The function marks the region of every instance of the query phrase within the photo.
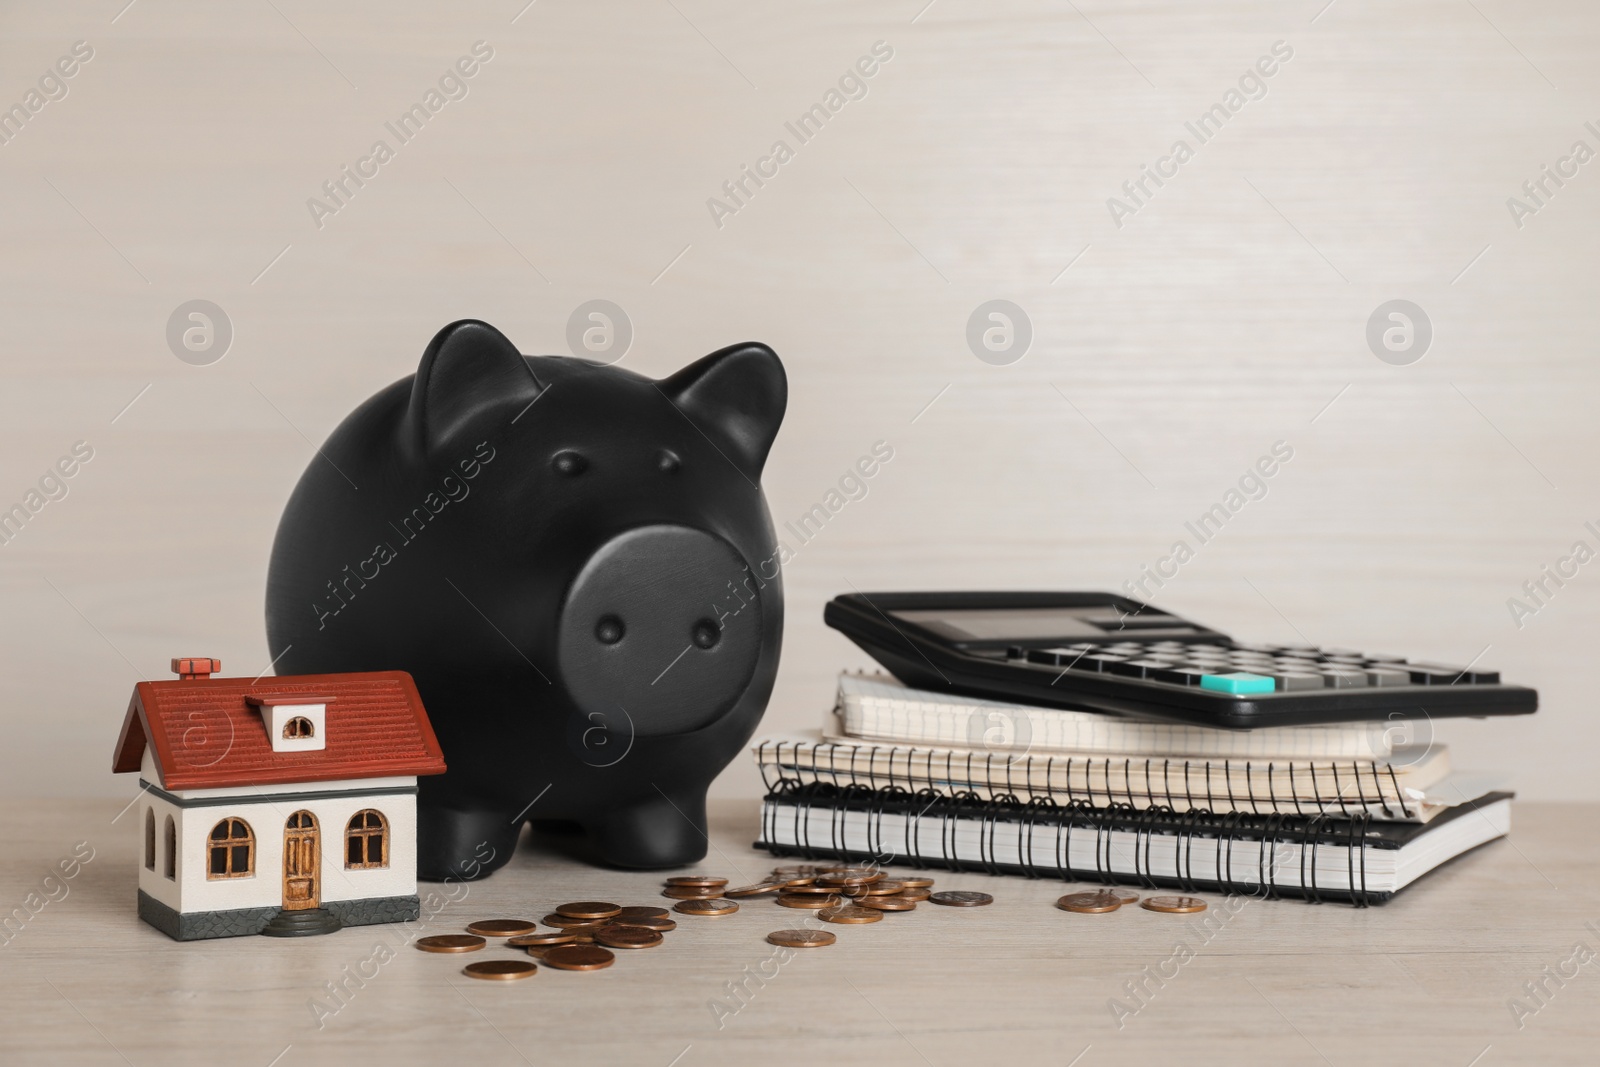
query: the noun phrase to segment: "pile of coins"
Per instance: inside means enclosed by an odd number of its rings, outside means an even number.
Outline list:
[[[843,925],[857,925],[881,921],[885,913],[913,911],[922,901],[944,906],[973,907],[993,903],[991,895],[972,892],[933,892],[934,879],[921,876],[890,877],[880,868],[837,864],[780,866],[760,882],[729,889],[725,878],[707,876],[669,877],[662,895],[678,900],[673,910],[690,915],[720,916],[739,911],[739,901],[768,896],[780,907],[811,912],[818,921]],[[822,947],[836,942],[836,935],[822,929],[804,928],[776,930],[766,938],[771,944],[797,948]]]
[[[490,937],[503,939],[504,946],[521,949],[553,969],[573,971],[596,971],[613,965],[616,950],[633,950],[657,947],[665,941],[663,935],[677,926],[665,908],[649,906],[622,906],[596,900],[562,904],[542,920],[552,930],[539,933],[537,922],[521,919],[491,919],[469,923],[465,935],[437,935],[418,939],[415,943],[420,950],[438,953],[464,953],[484,949]],[[503,959],[469,963],[462,971],[470,977],[488,980],[513,980],[532,976],[539,968],[532,961]]]
[[[921,903],[968,908],[993,904],[992,895],[973,891],[933,891],[934,879],[919,875],[891,876],[878,867],[838,864],[777,866],[763,881],[730,889],[726,878],[707,874],[667,877],[661,895],[675,901],[672,911],[682,915],[715,918],[739,912],[741,902],[769,896],[778,907],[806,912],[821,922],[849,926],[881,921],[886,913],[911,912]],[[658,947],[678,924],[665,907],[624,906],[598,900],[564,903],[541,920],[550,930],[540,932],[538,923],[524,919],[486,919],[467,924],[467,933],[423,937],[414,942],[420,950],[437,953],[465,953],[484,949],[490,938],[503,939],[504,946],[518,948],[551,968],[572,971],[596,971],[613,965],[616,951]],[[1135,903],[1153,912],[1190,914],[1206,910],[1206,902],[1194,896],[1164,895],[1146,897],[1123,887],[1108,887],[1063,895],[1055,904],[1064,911],[1102,915]],[[478,979],[508,981],[532,976],[539,968],[530,960],[498,959],[467,964],[462,973]],[[789,948],[813,948],[836,944],[836,934],[816,927],[778,929],[767,935],[768,943]]]
[[[1125,905],[1137,903],[1144,909],[1161,913],[1190,914],[1206,910],[1207,905],[1202,899],[1190,896],[1168,895],[1153,896],[1141,899],[1140,893],[1120,887],[1113,887],[1098,890],[1070,893],[1058,899],[1056,906],[1065,911],[1087,914],[1101,914],[1113,912]]]

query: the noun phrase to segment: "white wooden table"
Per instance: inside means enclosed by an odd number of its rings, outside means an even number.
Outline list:
[[[1127,909],[1108,916],[1071,915],[1053,908],[1060,883],[937,873],[941,888],[979,888],[997,897],[987,909],[920,908],[865,927],[835,927],[839,943],[780,962],[764,935],[804,916],[760,900],[723,919],[684,917],[662,947],[624,954],[602,973],[563,973],[546,968],[522,983],[475,982],[459,973],[465,961],[515,955],[493,947],[468,957],[427,954],[403,944],[417,930],[369,926],[304,940],[246,938],[176,944],[134,918],[136,835],[113,802],[92,801],[0,806],[5,839],[0,901],[8,910],[47,890],[45,874],[85,840],[95,856],[0,949],[0,1062],[10,1065],[368,1064],[621,1064],[655,1067],[809,1061],[843,1065],[1110,1064],[1352,1064],[1367,1060],[1406,1064],[1594,1063],[1600,1032],[1600,975],[1591,963],[1538,1003],[1522,987],[1563,966],[1578,943],[1599,947],[1600,881],[1595,806],[1520,805],[1512,837],[1461,859],[1379,908],[1250,901],[1207,938],[1194,919]],[[448,888],[457,898],[418,930],[456,933],[473,918],[538,917],[568,899],[657,904],[661,874],[600,871],[546,852],[525,851],[487,881]],[[753,803],[717,804],[706,871],[753,880],[773,862],[750,848],[757,827]],[[1520,1030],[1507,1002],[1519,996],[1532,1009]],[[1169,963],[1180,940],[1195,952],[1182,966]],[[1138,1010],[1118,1026],[1111,998]],[[1133,980],[1148,989],[1142,1005],[1124,987]],[[330,997],[326,983],[347,982],[343,1001]],[[1160,985],[1141,977],[1146,969],[1173,976]],[[731,983],[745,983],[744,1004],[730,995]]]

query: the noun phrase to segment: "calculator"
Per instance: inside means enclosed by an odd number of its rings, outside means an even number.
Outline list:
[[[824,621],[847,636],[905,684],[921,690],[947,691],[1014,703],[1095,711],[1121,716],[1232,728],[1397,719],[1528,714],[1537,709],[1537,691],[1502,682],[1498,673],[1474,663],[1454,665],[1414,661],[1398,655],[1302,645],[1249,644],[1129,598],[1101,592],[967,592],[855,593],[837,596],[825,606]]]

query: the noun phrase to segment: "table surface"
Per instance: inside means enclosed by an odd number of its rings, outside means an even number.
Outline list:
[[[996,898],[986,909],[922,907],[865,927],[837,926],[838,944],[786,958],[763,938],[804,918],[758,898],[726,918],[683,917],[661,948],[625,953],[602,973],[564,973],[543,966],[531,980],[500,985],[465,978],[464,962],[520,955],[496,946],[469,957],[421,953],[406,943],[421,934],[457,932],[472,919],[541,916],[569,899],[657,905],[662,874],[598,870],[526,843],[507,867],[482,883],[424,887],[425,921],[294,940],[253,937],[177,944],[135,919],[135,829],[112,802],[5,803],[4,906],[38,909],[0,950],[0,1060],[7,1064],[314,1064],[381,1063],[702,1065],[771,1062],[802,1055],[834,1064],[961,1064],[991,1062],[1094,1065],[1110,1063],[1347,1063],[1379,1051],[1395,1063],[1593,1063],[1600,1032],[1600,977],[1573,956],[1576,945],[1600,946],[1600,867],[1595,806],[1519,804],[1512,837],[1469,854],[1380,908],[1208,898],[1215,923],[1130,908],[1100,917],[1055,910],[1060,883],[934,872],[940,888],[982,889]],[[751,848],[758,822],[753,803],[716,802],[706,872],[755,881],[772,859]],[[93,857],[64,883],[46,876],[75,851]],[[1150,990],[1140,1003],[1125,990],[1131,980]],[[1543,981],[1544,998],[1533,999],[1523,984]],[[349,990],[335,1000],[327,983]]]

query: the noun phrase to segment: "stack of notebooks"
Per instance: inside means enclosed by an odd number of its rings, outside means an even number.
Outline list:
[[[1437,866],[1509,831],[1510,794],[1496,791],[1490,776],[1452,770],[1448,749],[1438,743],[1408,744],[1406,732],[1384,721],[1234,730],[1140,721],[909,689],[890,676],[842,674],[835,706],[821,734],[763,740],[753,750],[767,787],[759,846],[778,854],[948,867],[955,869],[1372,904],[1381,903]]]

